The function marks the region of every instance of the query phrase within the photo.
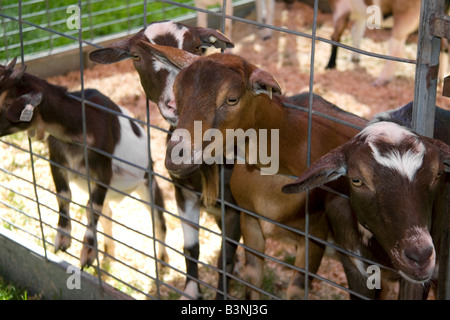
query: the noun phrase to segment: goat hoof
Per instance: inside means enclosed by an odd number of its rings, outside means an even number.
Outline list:
[[[81,252],[80,259],[81,268],[82,270],[92,265],[95,259],[95,250],[86,246],[84,244]]]
[[[93,237],[85,236],[83,246],[82,248],[80,257],[81,269],[85,269],[83,268],[91,266],[96,257],[96,251],[94,248],[94,241]]]
[[[58,229],[58,230],[57,234],[55,238],[54,247],[55,253],[59,251],[60,250],[65,252],[70,246],[71,244],[71,239],[70,234],[66,234],[68,233],[64,231]]]

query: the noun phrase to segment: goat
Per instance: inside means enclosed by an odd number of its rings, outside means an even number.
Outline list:
[[[203,49],[209,47],[214,47],[223,49],[230,48],[234,46],[229,39],[219,32],[208,28],[197,27],[193,27],[170,21],[153,22],[133,36],[114,43],[109,47],[104,48],[92,51],[89,55],[89,60],[103,64],[109,64],[118,62],[125,59],[132,59],[134,66],[140,77],[141,84],[148,99],[156,103],[164,119],[172,126],[176,126],[177,122],[177,110],[169,104],[174,99],[172,91],[173,82],[176,74],[171,69],[166,67],[154,59],[148,52],[145,43],[153,43],[163,45],[176,47],[194,54],[200,55]]]
[[[376,119],[362,131],[348,142],[331,151],[316,161],[300,176],[298,180],[283,187],[283,193],[301,193],[329,183],[349,196],[349,198],[331,197],[326,205],[334,238],[337,243],[346,249],[371,260],[388,266],[394,270],[393,278],[399,274],[403,281],[410,282],[419,292],[414,298],[426,297],[429,289],[425,284],[437,278],[437,270],[442,229],[448,222],[445,195],[445,181],[449,182],[450,162],[450,146],[441,141],[421,136],[395,122]],[[366,265],[361,261],[347,256],[342,260],[350,286],[369,297],[372,294],[366,285],[367,280]],[[400,294],[405,294],[401,287]]]
[[[105,64],[115,62],[132,57],[134,66],[139,74],[142,86],[148,99],[157,104],[161,114],[171,126],[168,139],[175,128],[178,120],[178,113],[173,103],[174,99],[172,88],[175,77],[178,71],[154,58],[147,46],[148,42],[175,47],[197,55],[202,54],[202,48],[212,46],[223,49],[233,47],[229,39],[219,32],[211,29],[199,27],[192,27],[169,21],[153,22],[143,30],[131,37],[114,44],[110,47],[93,51],[89,56],[91,60]],[[219,185],[218,166],[205,166],[198,173],[188,178],[181,178],[171,174],[171,178],[174,182],[175,196],[179,215],[183,218],[182,225],[184,237],[184,251],[186,258],[187,277],[184,292],[186,296],[195,299],[202,298],[197,280],[198,279],[199,237],[198,227],[201,207],[214,216],[220,229],[222,229],[220,204],[216,203]],[[241,237],[238,212],[227,206],[225,216],[225,236],[238,242]],[[228,241],[226,247],[221,249],[217,265],[222,267],[222,250],[226,249],[226,260],[227,272],[233,272],[236,246]],[[230,202],[234,202],[229,190],[228,181],[231,174],[231,166],[224,166],[225,199]],[[219,277],[217,299],[223,298],[222,292],[224,288],[223,277]],[[198,197],[198,192],[203,192],[202,197]]]
[[[201,146],[192,145],[182,132],[188,131],[191,136],[195,135],[195,121],[201,121],[202,128],[200,133],[204,136],[209,129],[219,130],[224,138],[228,129],[254,129],[259,141],[261,137],[261,129],[279,129],[280,150],[276,150],[279,160],[279,175],[260,175],[266,166],[261,163],[251,164],[235,163],[230,182],[232,194],[239,206],[257,213],[262,219],[246,214],[241,214],[241,227],[245,245],[256,251],[264,252],[266,237],[272,237],[297,246],[295,266],[305,268],[304,236],[263,221],[264,217],[277,221],[299,230],[304,230],[306,197],[294,197],[281,193],[281,187],[293,180],[289,177],[280,174],[299,175],[306,169],[306,159],[308,115],[296,109],[283,107],[282,103],[289,102],[304,107],[308,107],[308,94],[302,94],[288,99],[281,96],[280,86],[271,75],[237,56],[229,54],[217,54],[206,57],[197,57],[183,51],[163,46],[150,45],[156,57],[162,61],[169,61],[181,70],[174,83],[174,92],[179,116],[177,128],[167,146],[165,163],[168,170],[179,175],[187,175],[200,167],[198,155],[211,145],[204,141]],[[335,147],[347,141],[356,134],[359,130],[313,115],[312,138],[312,159],[316,159]],[[313,202],[310,202],[310,233],[318,238],[326,239],[328,228],[321,199],[327,194],[322,189],[312,193]],[[313,106],[315,110],[363,127],[367,121],[354,115],[347,113],[319,97],[315,95]],[[262,280],[263,257],[246,250],[246,278],[253,286],[260,287]],[[309,271],[317,272],[325,247],[312,240],[309,247]],[[302,287],[305,279],[302,273],[294,272],[287,291],[287,298],[303,297]],[[193,151],[186,163],[175,163],[172,157],[180,148]],[[258,298],[260,293],[248,289],[246,298]],[[247,140],[242,149],[248,150],[252,147]],[[226,150],[226,138],[221,150]],[[272,137],[267,137],[267,142],[272,141]]]
[[[389,55],[396,56],[401,56],[408,36],[418,29],[420,17],[421,0],[372,0],[370,4],[377,5],[383,15],[392,14],[394,19],[394,24],[389,42]],[[352,28],[352,36],[354,47],[359,48],[361,39],[365,32],[367,17],[367,6],[365,0],[329,0],[333,12],[332,16],[334,27],[334,31],[332,35],[331,40],[338,42],[349,20],[354,18],[354,24]],[[395,61],[387,60],[383,69],[378,78],[374,81],[374,85],[383,85],[389,82],[393,78],[395,71]],[[336,67],[337,46],[332,45],[331,55],[326,69],[332,69]],[[357,62],[359,58],[357,53],[352,53],[352,61]]]
[[[275,10],[275,0],[255,0],[256,17],[256,21],[260,23],[265,23],[273,26],[273,22]],[[206,9],[208,5],[209,6],[218,4],[223,5],[223,0],[195,0],[195,6],[202,9]],[[207,14],[203,12],[197,12],[197,25],[201,27],[207,27]],[[232,38],[232,20],[227,19],[225,23],[225,36]],[[265,28],[260,31],[261,38],[264,40],[271,38],[273,32],[272,29]],[[231,0],[226,0],[226,15],[232,16],[234,11]]]
[[[87,206],[88,210],[93,209],[93,214],[87,214],[88,226],[83,241],[80,260],[82,268],[91,265],[96,257],[96,249],[94,245],[94,232],[101,212],[105,214],[105,250],[108,255],[114,255],[114,243],[111,238],[112,230],[111,211],[107,202],[122,195],[115,191],[130,192],[141,186],[141,195],[143,200],[149,200],[151,196],[149,182],[151,182],[154,202],[156,206],[164,208],[164,202],[161,191],[155,180],[148,176],[146,169],[151,163],[148,156],[147,137],[144,129],[131,120],[91,106],[89,102],[101,105],[116,113],[128,115],[128,110],[118,106],[97,90],[90,89],[84,90],[86,122],[86,142],[89,148],[87,155],[89,172],[86,171],[83,143],[82,105],[80,101],[70,96],[65,88],[50,84],[44,80],[25,72],[25,68],[15,70],[16,58],[5,67],[0,65],[0,137],[21,131],[34,132],[37,138],[43,138],[45,133],[49,133],[48,142],[51,171],[57,195],[59,214],[57,233],[54,244],[55,252],[68,249],[71,244],[71,223],[69,209],[71,194],[69,181],[80,182],[79,186],[86,189],[86,175],[92,176],[90,198]],[[154,224],[155,228],[155,237],[159,240],[157,256],[161,261],[168,259],[164,244],[166,229],[163,213],[155,208]],[[83,92],[77,91],[69,94],[80,98]],[[133,163],[142,168],[131,166],[125,162]],[[111,154],[114,158],[102,153]]]

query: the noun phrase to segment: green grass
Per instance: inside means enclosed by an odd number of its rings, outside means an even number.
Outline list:
[[[92,0],[86,4],[82,0],[81,16],[82,36],[84,40],[93,41],[99,37],[131,30],[143,26],[144,0]],[[22,5],[22,17],[25,21],[78,38],[78,29],[69,29],[67,21],[73,13],[72,11],[67,12],[68,5],[77,5],[78,1],[56,0],[48,1],[40,0],[23,0]],[[23,39],[25,55],[42,52],[51,52],[51,48],[77,44],[75,40],[34,27],[24,23],[22,26],[23,30]],[[0,61],[6,61],[21,54],[20,43],[19,22],[0,16]],[[149,0],[147,4],[147,22],[171,19],[192,12],[191,10],[181,8],[155,1]],[[18,0],[0,0],[0,13],[17,18],[19,14]],[[193,0],[177,0],[181,3],[193,4]]]
[[[23,290],[18,288],[13,285],[6,282],[0,277],[0,300],[29,300],[28,294],[26,290]]]

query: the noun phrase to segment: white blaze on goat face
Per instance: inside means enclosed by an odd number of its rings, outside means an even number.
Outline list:
[[[174,100],[173,86],[176,76],[180,70],[156,59],[153,60],[153,68],[155,72],[159,72],[161,70],[166,70],[168,73],[163,91],[157,103],[160,110],[165,119],[173,126],[178,125],[176,120],[177,116],[175,108],[173,104]],[[166,35],[172,35],[176,41],[178,49],[183,49],[183,47],[185,36],[189,31],[189,29],[185,27],[181,27],[173,22],[167,21],[168,22],[154,23],[149,25],[146,29],[144,33],[150,43],[155,44],[154,38],[155,39],[160,36],[168,37]]]
[[[397,124],[390,122],[380,122],[370,126],[360,133],[361,137],[363,137],[370,147],[373,153],[374,159],[381,165],[387,167],[396,171],[410,180],[408,181],[413,181],[416,173],[423,163],[423,159],[425,152],[425,147],[422,142],[420,142],[415,134]],[[393,149],[387,153],[382,154],[377,146],[377,142],[381,142],[395,146],[401,146],[406,138],[416,138],[415,143],[415,148],[409,149],[403,153],[396,149]]]
[[[181,27],[178,25],[171,21],[166,21],[168,22],[154,23],[149,25],[146,29],[144,33],[150,42],[150,43],[155,44],[153,40],[159,36],[167,36],[167,34],[172,34],[176,40],[178,44],[178,49],[182,49],[185,35],[189,30],[185,27]]]
[[[187,27],[181,27],[173,22],[167,21],[168,22],[154,23],[149,25],[146,29],[144,33],[150,43],[155,44],[154,38],[155,39],[161,36],[162,37],[167,37],[168,35],[172,35],[176,41],[178,49],[182,49],[184,41],[185,34],[189,31]],[[157,72],[161,70],[161,69],[169,71],[168,67],[156,59],[153,63],[154,70]]]

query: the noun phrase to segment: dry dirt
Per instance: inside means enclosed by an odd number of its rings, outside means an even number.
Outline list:
[[[343,49],[339,51],[336,70],[325,70],[330,51],[330,45],[317,41],[315,45],[313,91],[342,108],[367,118],[379,112],[398,107],[413,100],[415,66],[398,63],[396,78],[386,86],[374,87],[372,83],[383,67],[383,60],[363,56],[358,66],[350,62],[349,52]],[[289,95],[307,91],[309,87],[311,56],[311,41],[301,37],[275,32],[272,38],[266,41],[261,40],[256,27],[235,22],[232,39],[236,45],[232,52],[240,55],[274,75],[281,85],[285,94]],[[113,65],[97,65],[84,71],[85,88],[97,88],[117,103],[131,110],[136,117],[145,119],[146,102],[137,74],[129,60]],[[309,6],[297,2],[288,10],[283,3],[276,2],[275,25],[311,34],[313,11]],[[150,229],[148,215],[132,201],[128,199],[116,207],[114,218],[147,234]],[[110,271],[114,276],[146,293],[156,294],[153,280],[117,263],[112,263]],[[266,269],[267,288],[284,299],[290,272],[274,262],[269,262]],[[2,163],[13,172],[31,178],[29,167],[20,164],[29,162],[29,155],[14,148],[2,145],[3,152]],[[118,245],[116,249],[116,257],[144,273],[154,274],[154,266],[152,260]],[[168,177],[164,166],[165,144],[165,133],[151,128],[152,152],[156,172]],[[201,261],[215,265],[221,238],[206,231],[201,231]],[[388,30],[369,31],[362,43],[361,48],[372,52],[387,53]],[[347,299],[348,295],[340,290],[315,280],[310,295],[310,299]],[[345,287],[346,281],[339,263],[335,259],[326,258],[318,274]],[[115,226],[113,235],[145,252],[153,252],[152,242],[130,233],[122,227]],[[182,240],[180,222],[174,217],[166,214],[168,227],[167,244],[182,252]],[[71,90],[80,90],[80,74],[78,70],[65,75],[49,78],[50,82],[66,86]],[[267,253],[292,263],[294,249],[273,241],[269,241]],[[50,177],[47,162],[37,159],[36,164],[37,180],[43,187],[54,190]],[[319,13],[317,35],[329,39],[332,33],[331,15]],[[167,210],[176,214],[172,185],[161,179],[157,179],[164,192]],[[162,275],[165,282],[182,291],[184,278],[180,272],[171,270]],[[30,186],[10,176],[5,177],[5,184],[33,197],[35,193]],[[154,104],[150,102],[150,119],[152,124],[167,129],[168,125],[163,120]],[[200,278],[214,287],[217,275],[203,266],[200,270]],[[134,291],[119,281],[108,278],[108,282],[137,298],[146,298],[143,294]],[[169,250],[170,264],[180,270],[184,270],[184,259],[177,253]],[[39,200],[56,209],[56,202],[53,195],[40,190]],[[415,36],[412,36],[406,47],[405,57],[414,59],[416,52]],[[74,257],[60,254],[78,266],[79,243],[75,242],[71,251]],[[160,288],[162,298],[170,300],[179,296],[163,284]],[[201,224],[218,232],[213,219],[205,214],[201,217]],[[36,211],[36,204],[29,200],[20,205],[22,210],[31,214]],[[48,224],[56,226],[57,215],[53,212],[42,211]],[[445,109],[450,109],[450,99],[441,96],[439,88],[437,104]],[[231,291],[237,298],[243,298],[243,285],[233,284]],[[1,195],[5,202],[18,201],[16,196],[4,190]],[[237,275],[242,273],[243,251],[238,249]],[[18,214],[5,207],[0,209],[0,216],[9,217]],[[82,240],[84,227],[76,225],[72,233]],[[54,237],[54,230],[45,228],[46,239],[52,244]],[[46,154],[46,148],[34,141],[34,151]],[[341,40],[347,44],[352,44],[348,29]],[[213,290],[205,288],[204,292],[207,299],[214,297]],[[35,223],[31,228],[36,234],[40,234],[39,225]],[[74,213],[81,221],[85,221],[82,212]],[[24,140],[20,145],[27,149],[29,143]],[[78,201],[84,205],[86,198],[80,196]],[[23,224],[33,223],[26,218]],[[13,152],[15,160],[10,160]]]

